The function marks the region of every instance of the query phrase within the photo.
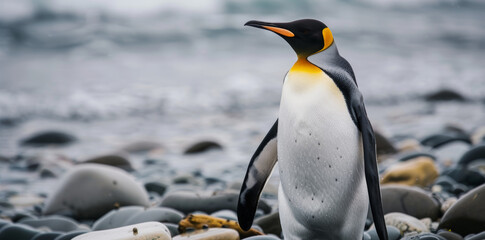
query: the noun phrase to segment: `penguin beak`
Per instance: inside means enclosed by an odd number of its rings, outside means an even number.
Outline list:
[[[294,33],[287,29],[282,26],[284,24],[278,23],[272,23],[257,21],[251,20],[253,21],[249,21],[243,26],[250,26],[267,30],[269,30],[278,34],[285,37],[294,37],[295,35]]]

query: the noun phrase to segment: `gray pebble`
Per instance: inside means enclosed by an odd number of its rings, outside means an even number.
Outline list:
[[[161,148],[161,144],[157,142],[149,141],[136,141],[138,142],[133,142],[123,147],[122,150],[131,153],[142,153],[150,151],[156,149]]]
[[[171,236],[175,236],[180,234],[178,230],[178,224],[170,223],[165,223],[163,224],[167,227],[171,234]]]
[[[475,187],[481,185],[485,183],[485,175],[481,174],[479,170],[465,168],[467,167],[462,165],[458,165],[454,167],[446,170],[442,173],[442,176],[448,176],[456,181],[456,182],[464,184],[468,186]]]
[[[448,240],[463,240],[463,237],[460,235],[456,233],[450,231],[446,231],[442,230],[437,233],[437,234],[442,237]]]
[[[62,235],[63,235],[63,233],[57,232],[49,232],[45,233],[42,233],[35,236],[32,240],[54,240],[58,237]]]
[[[10,224],[12,225],[7,225],[0,229],[0,239],[11,240],[9,239],[16,240],[29,240],[33,238],[35,236],[41,232],[37,230],[29,226],[28,226],[21,224]]]
[[[257,219],[253,222],[258,225],[262,228],[263,232],[267,234],[273,234],[279,236],[281,236],[282,229],[279,216],[279,212],[277,210],[276,212],[266,215],[265,215]]]
[[[153,181],[155,182],[149,182],[144,185],[146,190],[149,192],[154,192],[158,194],[159,196],[163,196],[167,188],[167,184],[157,181]]]
[[[386,226],[388,234],[388,240],[397,240],[401,238],[401,235],[400,230],[393,226]],[[370,237],[371,240],[379,240],[379,238],[378,236],[375,228],[372,228],[366,232]]]
[[[11,222],[0,218],[0,229],[4,227],[5,226],[10,225],[13,223]]]
[[[24,138],[21,142],[22,145],[26,145],[41,146],[54,144],[59,145],[67,144],[72,142],[76,140],[74,136],[67,133],[62,132],[58,131],[42,131],[44,132],[40,132],[36,133],[29,137]]]
[[[237,221],[237,216],[235,212],[231,210],[220,210],[211,214],[211,216],[221,218]]]
[[[452,231],[464,236],[468,234],[481,232],[485,230],[485,203],[485,184],[472,190],[463,196],[454,204],[449,208],[441,219],[440,223],[439,228],[447,230],[451,229]]]
[[[247,240],[279,240],[281,239],[273,235],[262,235],[260,236],[254,236],[246,238],[244,239]]]
[[[210,214],[219,210],[228,209],[236,212],[237,207],[237,203],[239,196],[239,192],[230,190],[231,191],[223,191],[219,192],[207,191],[192,192],[186,191],[171,192],[167,193],[162,201],[161,206],[169,207],[180,211],[186,214],[191,213],[195,211],[202,211],[206,212]],[[262,200],[260,200],[258,207],[267,213],[271,211],[271,207]]]
[[[92,229],[94,231],[103,230],[123,226],[123,224],[126,220],[127,219],[137,213],[144,211],[144,208],[139,206],[126,206],[128,207],[123,207],[119,209],[115,209],[110,211],[100,218],[93,224]]]
[[[53,192],[46,201],[43,214],[48,215],[62,213],[72,214],[77,219],[95,219],[115,208],[128,205],[136,205],[148,207],[149,203],[148,193],[133,177],[121,169],[109,166],[98,164],[84,164],[75,166],[60,179],[60,184],[57,189]]]
[[[402,240],[448,240],[436,234],[430,233],[422,233],[420,234],[415,234],[417,235],[411,234],[413,235],[408,235],[401,239]]]
[[[475,234],[468,236],[465,237],[465,240],[481,240],[485,239],[485,231],[477,234]]]
[[[165,207],[153,207],[147,209],[144,211],[134,215],[125,222],[126,225],[130,225],[140,223],[151,221],[154,221],[166,223],[166,222],[171,223],[178,223],[184,218],[184,214],[174,209],[169,208]]]
[[[212,141],[200,141],[202,142],[198,142],[188,147],[184,152],[184,154],[192,154],[201,153],[209,150],[218,149],[222,149],[222,147],[219,143]]]
[[[428,193],[421,189],[416,187],[403,186],[399,185],[391,185],[389,186],[382,186],[381,189],[382,201],[384,214],[395,212],[400,212],[415,217],[419,219],[428,217],[434,220],[438,218],[441,214],[440,209],[440,203],[436,200],[432,198],[430,193]]]
[[[160,207],[156,207],[145,209],[141,207],[132,206],[130,207],[124,207],[117,210],[113,210],[108,213],[104,216],[97,220],[93,225],[92,229],[96,231],[98,230],[102,230],[121,227],[145,222],[153,221],[167,223],[177,223],[181,221],[184,216],[181,212],[170,208]]]
[[[105,155],[94,157],[83,161],[79,163],[81,164],[92,163],[108,165],[109,166],[117,167],[127,171],[132,171],[134,170],[131,163],[128,158],[122,155],[118,154],[107,154],[109,155]]]
[[[90,231],[86,230],[77,230],[79,231],[75,231],[71,232],[61,235],[54,239],[55,240],[70,240],[75,237],[88,232]]]
[[[475,146],[471,148],[465,153],[462,155],[458,162],[458,163],[463,165],[467,165],[472,162],[476,160],[483,159],[485,159],[485,144],[480,145],[476,146]]]
[[[37,219],[23,219],[18,222],[35,228],[47,227],[51,230],[53,231],[64,232],[68,232],[76,230],[78,230],[79,226],[78,223],[71,219],[65,217],[59,216],[50,216],[46,217]]]

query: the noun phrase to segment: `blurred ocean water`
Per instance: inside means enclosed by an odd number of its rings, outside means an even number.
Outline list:
[[[225,144],[229,158],[244,162],[277,115],[282,79],[296,58],[285,42],[273,34],[243,27],[247,20],[288,21],[303,18],[316,18],[326,23],[334,34],[340,52],[354,67],[359,85],[369,106],[370,117],[376,125],[393,135],[424,135],[448,123],[458,124],[468,130],[483,123],[485,91],[485,4],[481,1],[403,1],[366,0],[328,1],[253,0],[249,1],[204,0],[187,2],[160,0],[122,1],[0,0],[0,129],[0,154],[11,155],[19,153],[18,139],[40,129],[65,129],[82,139],[77,146],[64,149],[67,153],[76,156],[99,151],[108,151],[136,139],[157,139],[167,146],[169,155],[177,153],[187,144],[200,138],[215,138]],[[456,90],[471,101],[463,103],[430,104],[421,100],[421,95],[444,88]]]

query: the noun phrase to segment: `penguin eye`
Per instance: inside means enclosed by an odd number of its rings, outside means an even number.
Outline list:
[[[299,31],[301,32],[301,33],[305,35],[309,34],[310,32],[310,30],[306,28]]]

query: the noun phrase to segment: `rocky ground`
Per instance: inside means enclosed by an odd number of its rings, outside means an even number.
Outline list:
[[[253,228],[247,232],[242,231],[237,225],[236,208],[241,179],[235,179],[231,182],[196,172],[188,174],[178,174],[163,158],[163,145],[156,142],[134,142],[115,153],[78,161],[62,155],[40,156],[24,154],[9,157],[0,155],[0,168],[2,176],[0,184],[0,240],[131,239],[283,239],[279,222],[277,200],[277,181],[270,181],[264,190]],[[444,126],[442,131],[421,139],[409,138],[398,141],[377,131],[378,160],[381,173],[381,186],[384,212],[390,239],[427,239],[472,240],[485,239],[485,128],[476,127],[471,133],[454,126]],[[76,143],[76,137],[63,132],[38,132],[18,144],[40,148]],[[206,154],[223,148],[218,142],[203,141],[186,148],[185,155]],[[369,215],[362,239],[378,239]],[[23,185],[36,184],[56,188],[43,192],[25,192]],[[144,159],[135,164],[132,159]]]

